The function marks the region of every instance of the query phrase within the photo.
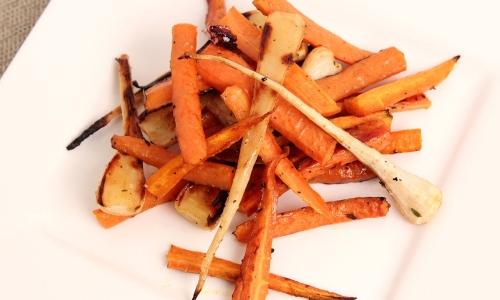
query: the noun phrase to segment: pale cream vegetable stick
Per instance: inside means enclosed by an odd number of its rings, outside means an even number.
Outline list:
[[[131,216],[141,211],[144,202],[145,190],[144,186],[145,180],[143,165],[141,161],[134,157],[116,152],[106,167],[96,192],[96,200],[97,204],[102,211],[110,214],[122,216]],[[121,95],[121,108],[123,120],[124,135],[129,136],[142,138],[142,134],[138,124],[137,116],[134,104],[134,97],[131,78],[130,68],[127,55],[123,55],[117,59],[119,67],[119,79]]]
[[[263,32],[259,60],[257,64],[257,70],[278,81],[282,81],[288,69],[289,65],[293,63],[293,57],[300,45],[305,34],[305,22],[297,15],[279,12],[275,12],[268,16]],[[238,208],[254,165],[259,153],[264,135],[268,127],[269,118],[267,118],[252,128],[243,138],[236,171],[226,204],[220,219],[220,223],[214,238],[202,263],[199,279],[193,296],[195,300],[201,291],[205,282],[211,262]],[[277,96],[276,92],[257,81],[255,85],[253,104],[251,110],[251,115],[262,115],[272,110]]]
[[[297,97],[277,82],[270,79],[265,76],[231,61],[226,60],[220,57],[192,54],[185,54],[185,57],[196,59],[205,59],[222,62],[240,71],[246,75],[261,81],[274,90],[319,126],[331,135],[342,145],[354,154],[361,162],[374,171],[382,183],[394,200],[398,208],[406,219],[415,224],[423,224],[429,221],[439,208],[442,202],[442,192],[438,187],[426,180],[410,173],[402,169],[393,163],[377,151],[367,146],[353,137],[348,133],[336,126],[304,103]]]

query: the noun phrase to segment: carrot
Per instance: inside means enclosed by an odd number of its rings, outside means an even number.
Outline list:
[[[354,161],[344,165],[338,166],[330,169],[318,176],[309,180],[310,183],[314,183],[335,184],[353,182],[358,182],[376,178],[376,174],[360,162],[358,161]]]
[[[284,158],[277,164],[276,173],[285,184],[296,194],[309,205],[319,212],[327,213],[324,199],[311,187],[290,161],[286,158]],[[237,118],[243,117],[249,113],[251,99],[249,97],[242,89],[236,86],[236,87],[227,88],[222,97]],[[265,132],[263,144],[259,152],[260,156],[265,163],[269,163],[280,155],[281,149],[271,132]]]
[[[170,189],[190,171],[196,167],[196,165],[189,164],[184,161],[182,155],[179,155],[169,161],[150,176],[146,182],[147,190],[156,196],[161,197],[170,191]],[[209,137],[206,141],[207,147],[207,156],[202,158],[202,162],[206,159],[227,148],[240,139],[246,134],[248,130],[269,116],[265,114],[257,117],[251,117],[234,124],[225,128],[221,131],[214,135]]]
[[[385,110],[391,113],[394,112],[399,112],[415,110],[420,109],[425,109],[429,108],[432,104],[431,100],[424,94],[419,94],[417,95],[408,97],[396,103],[386,106]],[[338,115],[344,116],[346,115],[350,115],[345,106],[344,103],[346,99],[343,99],[336,102],[339,107],[341,111]]]
[[[344,104],[347,111],[353,115],[362,116],[375,111],[383,110],[388,106],[408,97],[418,95],[436,86],[444,80],[453,69],[460,56],[456,56],[435,67],[395,81],[379,86],[359,95],[345,100]]]
[[[395,47],[390,47],[372,55],[346,68],[338,74],[317,80],[318,85],[335,101],[338,101],[361,91],[369,86],[382,80],[406,70],[406,61],[403,53]]]
[[[179,192],[183,189],[187,182],[181,179],[171,190],[171,191],[164,196],[159,198],[156,197],[147,191],[146,190],[143,206],[140,213],[157,206],[171,201],[175,200]],[[106,229],[113,227],[135,216],[120,216],[109,214],[105,212],[100,209],[95,209],[93,212],[96,218],[101,225]]]
[[[430,99],[424,94],[421,94],[409,97],[408,97],[398,102],[387,107],[387,109],[391,112],[397,112],[413,110],[420,109],[426,109],[430,107],[432,103]]]
[[[331,168],[349,163],[357,160],[357,158],[349,151],[342,147],[338,147],[327,165],[323,165],[308,157],[294,164],[300,173],[307,181],[326,172]],[[369,126],[348,130],[351,134],[367,145],[378,150],[382,149],[388,144],[389,138],[389,132],[384,122],[376,122],[376,125],[373,124]],[[247,190],[239,207],[239,211],[249,216],[257,211],[261,195],[260,190],[256,188],[259,185],[255,185]],[[280,196],[286,192],[289,188],[284,184],[277,184],[276,188]]]
[[[374,121],[360,125],[354,128],[346,129],[347,132],[370,147],[379,151],[388,145],[390,138],[389,130],[383,121]],[[334,155],[328,164],[321,164],[313,160],[307,158],[297,164],[297,167],[307,180],[309,180],[325,172],[333,167],[346,164],[358,160],[357,157],[344,147],[339,146],[336,150]]]
[[[197,84],[195,61],[178,58],[186,52],[196,52],[197,27],[189,24],[178,24],[173,26],[172,33],[173,40],[170,64],[172,72],[172,101],[174,108],[173,112],[176,124],[176,131],[180,150],[184,160],[189,164],[197,165],[207,156],[207,149],[204,132],[201,121],[201,110]]]
[[[389,142],[380,152],[384,154],[404,153],[407,152],[419,151],[422,147],[422,138],[420,129],[408,129],[389,133],[390,137]]]
[[[221,25],[224,25],[230,28],[231,32],[237,37],[237,46],[240,51],[246,55],[255,62],[258,61],[259,55],[259,49],[261,37],[262,32],[242,15],[236,8],[232,7],[228,11],[226,15],[220,20]]]
[[[228,87],[221,93],[221,97],[225,103],[231,110],[235,116],[238,120],[243,119],[248,116],[249,116],[252,102],[251,96],[247,89],[246,89],[240,85],[233,85]]]
[[[292,64],[288,70],[283,82],[283,85],[291,92],[301,99],[308,105],[315,109],[324,116],[331,116],[341,111],[340,109],[336,104],[316,81],[309,77],[305,71],[296,64]]]
[[[385,123],[388,129],[390,128],[392,123],[393,117],[389,111],[382,111],[367,115],[362,117],[358,117],[350,115],[331,118],[330,121],[337,126],[345,130],[346,129],[355,128],[353,127],[359,126],[363,124],[375,121],[381,121]]]
[[[196,64],[196,70],[201,77],[205,82],[219,91],[222,92],[228,87],[236,84],[240,85],[248,91],[253,92],[254,79],[253,79],[230,67],[219,62],[205,61],[198,61]],[[202,51],[203,54],[222,56],[223,57],[231,60],[248,67],[249,65],[242,58],[232,51],[217,46],[210,42]]]
[[[276,182],[275,177],[276,167],[283,156],[281,156],[267,164],[264,173],[264,179],[265,185],[262,199],[260,205],[261,209],[256,214],[243,259],[240,270],[240,275],[237,279],[232,297],[232,299],[265,299],[268,293],[269,283],[269,274],[271,258],[273,233],[277,207],[278,195],[275,189]]]
[[[277,130],[295,145],[309,156],[322,164],[326,164],[331,158],[334,152],[337,143],[336,140],[314,123],[298,110],[280,97],[277,100],[274,112],[272,114],[270,121],[270,126]]]
[[[206,28],[210,27],[211,26],[218,25],[220,24],[220,20],[226,13],[226,7],[225,0],[207,0],[208,9],[205,20],[205,24]]]
[[[323,226],[361,219],[383,217],[388,213],[390,206],[384,197],[359,197],[350,199],[328,202],[327,203],[330,212],[330,216],[326,216],[320,215],[310,208],[305,207],[295,210],[279,213],[276,215],[276,222],[273,232],[273,237],[275,238]],[[251,232],[255,224],[255,220],[250,220],[236,226],[234,233],[238,241],[248,243]]]
[[[348,130],[359,139],[363,140],[367,140],[367,144],[384,154],[390,154],[410,152],[420,150],[422,146],[421,129],[410,129],[392,132],[387,132],[384,135],[376,136],[381,133],[376,133],[377,130],[382,130],[379,128],[370,133],[363,133],[363,130],[356,129],[358,133]],[[317,176],[321,175],[329,170],[332,166],[323,166],[309,159],[305,159],[297,164],[299,169],[306,179],[311,180]],[[335,166],[341,166],[356,161],[355,157],[350,152],[340,146],[335,155]]]
[[[307,25],[307,31],[304,40],[308,43],[315,47],[322,46],[327,48],[334,52],[334,57],[348,64],[352,64],[361,60],[369,56],[371,52],[359,48],[347,42],[340,37],[327,30],[316,23],[302,13],[288,2],[285,0],[254,0],[253,3],[256,8],[266,15],[274,11],[281,11],[300,15],[303,18]]]
[[[121,153],[129,155],[139,159],[149,165],[160,168],[169,161],[175,158],[177,154],[156,145],[148,143],[145,140],[131,137],[114,135],[111,140],[112,147]],[[234,176],[234,168],[230,166],[213,162],[205,161],[205,162],[197,166],[183,177],[185,180],[197,183],[220,188],[225,190],[229,190]]]
[[[282,277],[271,273],[269,276],[269,288],[281,292],[294,296],[318,300],[331,300],[335,299],[344,300],[353,300],[356,298],[341,296],[341,295],[316,288],[310,285],[301,283],[288,278]],[[171,247],[166,257],[168,261],[167,268],[180,270],[186,272],[198,274],[205,254],[201,252],[197,252],[181,248],[171,244]],[[235,282],[239,275],[240,269],[240,265],[236,263],[215,257],[214,258],[208,271],[210,276],[217,277],[229,281]]]

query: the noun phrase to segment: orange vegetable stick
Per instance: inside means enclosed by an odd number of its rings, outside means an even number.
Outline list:
[[[316,23],[302,13],[288,2],[285,0],[254,0],[253,3],[256,8],[266,15],[274,11],[279,11],[298,14],[303,18],[307,25],[307,32],[303,40],[315,47],[322,46],[327,48],[333,51],[335,58],[349,64],[352,64],[361,60],[371,55],[371,52],[359,48],[347,42],[340,37],[327,30]]]
[[[149,165],[160,168],[169,161],[175,158],[177,154],[156,145],[148,143],[145,140],[131,137],[114,135],[111,140],[112,147],[121,153],[129,155],[139,159]],[[234,176],[234,168],[230,166],[213,162],[205,161],[205,162],[197,166],[183,177],[185,180],[197,183],[220,188],[225,190],[229,190]]]
[[[410,152],[417,151],[421,150],[422,146],[422,142],[421,129],[408,129],[399,131],[391,132],[389,142],[380,152],[384,154],[390,154]]]
[[[388,145],[390,138],[390,134],[389,129],[383,121],[372,121],[347,130],[350,134],[366,144],[370,147],[379,151]],[[352,162],[358,160],[352,153],[343,147],[339,146],[336,150],[334,156],[330,161],[329,164],[321,164],[313,160],[307,158],[296,164],[297,167],[307,180],[309,180],[321,174],[334,167]]]
[[[344,200],[328,202],[327,203],[331,215],[327,216],[320,215],[309,207],[305,207],[295,210],[279,213],[276,215],[276,223],[274,227],[273,236],[275,238],[323,226],[361,219],[383,217],[388,213],[390,206],[384,197],[361,197]],[[253,226],[255,226],[255,220],[249,220],[237,226],[234,233],[238,241],[248,243]]]
[[[147,191],[146,191],[144,203],[142,209],[139,214],[149,209],[165,203],[171,201],[175,200],[179,192],[183,189],[187,182],[181,179],[171,190],[171,191],[164,196],[160,198],[156,197]],[[134,217],[135,216],[119,216],[106,213],[99,209],[95,209],[93,212],[96,218],[101,225],[106,229],[113,227],[124,221]]]
[[[284,79],[283,84],[288,90],[304,101],[305,103],[313,108],[324,116],[331,116],[341,111],[340,109],[336,104],[317,82],[310,77],[296,64],[292,64],[289,68],[287,73]]]
[[[429,108],[432,104],[431,100],[424,94],[420,94],[413,96],[409,97],[390,105],[386,106],[385,109],[391,113],[394,112],[399,112],[415,110],[420,109],[425,109]],[[343,99],[336,102],[339,107],[342,111],[337,115],[349,115],[349,113],[345,107],[344,103],[345,99]]]
[[[280,97],[278,97],[274,111],[271,116],[270,122],[270,126],[274,128],[310,157],[323,164],[326,164],[332,157],[337,143],[335,139],[328,134],[298,110],[286,101]]]
[[[412,96],[404,99],[398,102],[387,107],[387,109],[391,112],[397,112],[413,110],[420,109],[426,109],[430,107],[432,103],[429,99],[425,94],[420,94],[418,95]]]
[[[197,165],[202,162],[207,155],[207,148],[201,118],[201,110],[196,77],[196,62],[192,60],[178,59],[186,52],[196,52],[197,27],[189,24],[177,24],[173,26],[172,35],[173,40],[170,64],[172,75],[172,102],[174,106],[173,114],[176,124],[176,130],[179,147],[184,160],[189,164]]]
[[[307,180],[309,180],[322,174],[332,168],[337,166],[346,164],[357,160],[357,158],[349,151],[342,147],[338,147],[328,165],[324,165],[317,162],[311,158],[307,157],[295,164],[301,175]],[[378,150],[382,149],[387,145],[389,138],[389,132],[384,122],[380,121],[370,127],[361,128],[348,130],[352,135],[370,147]],[[256,212],[261,196],[260,190],[256,188],[259,185],[255,185],[247,190],[239,207],[239,211],[249,216],[250,215]],[[287,185],[279,183],[276,188],[280,196],[288,190]],[[369,132],[363,132],[369,129]]]
[[[318,85],[335,101],[338,101],[359,92],[369,86],[382,80],[406,70],[406,61],[403,53],[394,47],[390,47],[372,55],[346,68],[338,74],[326,77],[317,81]]]
[[[226,7],[225,0],[207,0],[208,8],[207,15],[206,13],[205,25],[207,29],[210,26],[218,25],[220,24],[220,20],[226,13]]]
[[[278,164],[276,169],[276,173],[287,186],[303,200],[317,211],[320,212],[326,213],[326,207],[324,199],[313,189],[293,165],[287,158],[283,158]],[[243,117],[249,113],[251,102],[250,96],[243,90],[237,86],[226,89],[222,96],[223,99],[237,118]],[[281,155],[281,148],[277,143],[271,132],[265,132],[263,144],[259,153],[260,156],[265,163],[269,163]]]
[[[167,193],[182,178],[190,171],[196,167],[196,165],[186,163],[181,155],[178,155],[164,165],[150,176],[146,182],[147,190],[156,196],[161,197]],[[246,119],[225,128],[216,134],[212,135],[206,140],[207,150],[207,156],[202,158],[202,162],[206,159],[229,147],[243,137],[251,127],[257,124],[269,115],[265,114],[257,117],[250,117]]]
[[[251,96],[247,89],[239,85],[233,85],[228,87],[221,93],[221,97],[226,105],[228,106],[238,120],[243,119],[249,116],[252,102]]]
[[[220,62],[206,61],[199,60],[196,64],[196,70],[201,77],[205,82],[219,91],[222,92],[229,86],[238,84],[245,88],[248,92],[253,92],[253,86],[255,80],[228,66]],[[232,51],[217,46],[210,42],[202,51],[203,54],[221,56],[231,60],[246,67],[249,67],[245,60]]]
[[[301,283],[288,278],[282,277],[271,273],[269,277],[269,288],[281,292],[286,293],[293,296],[316,300],[354,300],[354,297],[346,297],[341,295],[316,288],[310,285]],[[186,272],[198,274],[205,254],[201,252],[191,251],[172,245],[167,255],[168,264],[168,268],[180,270]],[[240,269],[240,265],[236,263],[219,258],[214,257],[210,266],[208,275],[234,282],[239,275]]]
[[[269,286],[269,274],[271,258],[273,233],[276,219],[276,215],[278,195],[275,189],[276,182],[275,178],[276,166],[283,157],[281,156],[267,164],[264,173],[264,179],[265,185],[262,199],[260,204],[260,208],[255,217],[252,229],[249,235],[249,239],[241,266],[240,271],[240,275],[237,279],[232,297],[232,299],[249,299],[262,300],[267,297]]]
[[[262,32],[239,12],[236,8],[232,7],[228,11],[226,15],[220,20],[221,25],[224,25],[230,28],[231,32],[237,37],[237,46],[240,51],[246,55],[251,59],[257,63],[259,56],[259,50]]]
[[[445,79],[453,69],[460,56],[456,56],[435,67],[395,81],[379,86],[359,95],[345,100],[344,104],[347,111],[353,115],[362,116],[375,111],[383,110],[387,107],[403,99],[423,93],[428,90],[435,87]]]
[[[328,170],[322,174],[308,181],[311,183],[338,184],[341,183],[358,182],[376,178],[376,174],[372,170],[368,168],[359,161],[356,161],[332,168]]]

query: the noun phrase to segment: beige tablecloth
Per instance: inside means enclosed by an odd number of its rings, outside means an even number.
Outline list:
[[[0,77],[2,76],[19,48],[22,44],[50,0],[0,0]]]

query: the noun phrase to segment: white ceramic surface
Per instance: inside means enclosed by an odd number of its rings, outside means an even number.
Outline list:
[[[0,123],[4,133],[0,149],[1,182],[0,237],[0,299],[190,299],[198,276],[167,269],[165,256],[171,244],[199,251],[207,250],[212,234],[193,227],[175,213],[172,205],[163,205],[109,230],[102,229],[93,216],[95,189],[104,166],[114,151],[109,146],[110,135],[121,132],[121,122],[116,120],[71,152],[64,147],[85,128],[119,103],[115,57],[129,53],[135,81],[145,84],[169,69],[171,26],[184,21],[203,27],[206,4],[204,0],[165,1],[98,0],[78,1],[52,0],[0,82],[0,99],[3,112]],[[459,54],[461,59],[448,79],[428,94],[434,105],[429,110],[395,114],[394,129],[422,127],[423,151],[390,157],[405,168],[438,184],[444,192],[444,204],[433,220],[425,226],[414,226],[405,221],[394,206],[387,217],[325,227],[275,240],[271,272],[359,299],[495,299],[499,293],[500,267],[498,173],[500,165],[495,159],[499,125],[499,49],[493,29],[500,26],[493,2],[482,0],[472,3],[452,1],[361,1],[305,1],[290,1],[318,23],[355,44],[372,52],[394,45],[405,53],[409,68],[402,76],[426,69]],[[385,191],[375,181],[338,186],[316,186],[327,200],[366,195],[385,196]],[[199,299],[230,299],[233,285],[210,277]],[[229,234],[216,254],[234,261],[240,261],[244,248]],[[288,193],[280,201],[280,210],[302,206],[295,195]],[[243,11],[253,8],[250,0],[227,0],[227,7],[234,6]],[[287,295],[271,292],[269,299],[291,299]],[[206,39],[200,32],[200,42]]]

